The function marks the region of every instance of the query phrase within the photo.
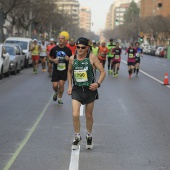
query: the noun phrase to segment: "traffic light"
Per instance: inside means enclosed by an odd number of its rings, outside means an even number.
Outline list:
[[[140,42],[143,42],[143,37],[141,35],[140,39]]]

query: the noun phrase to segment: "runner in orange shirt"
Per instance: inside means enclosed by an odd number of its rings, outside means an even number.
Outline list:
[[[76,45],[74,39],[70,39],[69,43],[65,45],[71,50],[73,56],[74,54],[75,56],[76,50]]]
[[[106,46],[106,44],[107,43],[103,42],[102,42],[100,47],[99,45],[99,53],[98,57],[103,66],[104,67],[105,67],[106,59],[106,55],[108,54],[109,50]]]
[[[54,39],[52,37],[50,40],[50,44],[46,46],[48,47],[46,49],[47,55],[48,57],[49,56],[51,49],[57,45],[54,43]],[[49,60],[47,56],[47,61],[49,75],[51,78],[52,72],[52,62],[50,61]]]

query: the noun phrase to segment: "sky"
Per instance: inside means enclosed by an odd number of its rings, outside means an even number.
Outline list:
[[[111,5],[114,1],[115,0],[79,0],[80,6],[81,8],[81,6],[85,6],[91,8],[92,21],[93,25],[91,29],[92,31],[96,32],[100,29],[104,29],[105,27],[106,18],[107,14],[109,11],[109,9]]]

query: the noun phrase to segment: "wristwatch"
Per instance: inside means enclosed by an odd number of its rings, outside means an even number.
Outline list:
[[[98,84],[98,87],[99,89],[100,85],[97,81],[96,83]]]

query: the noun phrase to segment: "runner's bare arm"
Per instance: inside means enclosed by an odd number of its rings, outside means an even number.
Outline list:
[[[98,83],[101,84],[104,79],[106,75],[106,73],[103,67],[98,58],[94,57],[96,56],[92,54],[90,56],[91,63],[100,71],[100,75],[98,79],[97,83],[93,83],[91,84],[89,89],[91,90],[95,90],[99,87]]]
[[[73,67],[72,62],[73,64],[73,57],[75,56],[71,56],[69,59],[68,71],[67,75],[68,81],[68,91],[67,91],[70,96],[72,92],[72,77]]]

